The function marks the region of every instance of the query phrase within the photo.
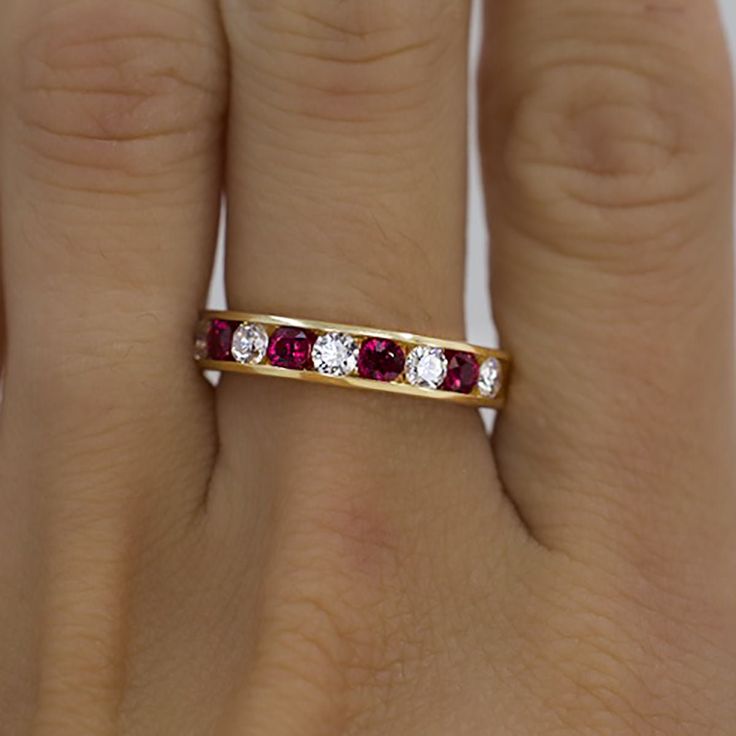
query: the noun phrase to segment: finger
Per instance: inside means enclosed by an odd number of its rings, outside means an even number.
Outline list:
[[[50,623],[45,625],[40,667],[39,713],[85,713],[85,727],[99,733],[109,730],[109,712],[118,712],[119,671],[114,663],[126,640],[128,575],[139,547],[172,532],[202,499],[212,454],[211,405],[191,362],[190,333],[205,292],[218,211],[221,120],[224,106],[224,59],[215,11],[207,0],[108,2],[101,0],[12,0],[0,9],[0,47],[4,58],[1,160],[3,266],[7,305],[8,351],[0,451],[6,494],[13,497],[14,519],[35,519],[33,537],[21,529],[14,537],[35,550],[27,557],[44,569],[37,573]],[[67,726],[38,722],[37,733],[69,732]],[[96,647],[85,646],[94,631]]]
[[[385,322],[409,329],[431,329],[461,335],[464,227],[466,3],[403,3],[393,11],[384,2],[361,8],[355,3],[231,0],[223,5],[234,58],[228,191],[230,196],[228,283],[230,302],[277,313],[308,313],[334,320],[338,315],[354,321]]]
[[[391,9],[387,3],[357,3],[233,0],[224,4],[224,23],[231,44],[232,76],[228,162],[229,215],[227,273],[229,303],[233,308],[461,337],[462,313],[465,189],[467,7],[464,3],[408,2]],[[251,433],[242,427],[245,406],[266,435],[281,438],[272,451],[287,443],[288,432],[309,428],[313,442],[342,442],[333,429],[301,414],[313,406],[316,416],[334,411],[337,428],[362,404],[367,415],[397,402],[358,396],[224,375],[220,392],[223,456],[241,452]],[[408,424],[429,416],[443,417],[464,436],[480,427],[472,413],[398,402],[405,419],[379,441],[393,448]],[[366,428],[386,422],[373,417]],[[409,453],[413,443],[401,440]]]
[[[233,52],[228,175],[229,218],[227,280],[231,308],[461,337],[465,214],[467,3],[414,0],[400,3],[320,0],[234,0],[224,3],[224,20]],[[273,729],[291,733],[306,721],[322,732],[334,727],[335,709],[321,686],[340,676],[340,666],[330,657],[335,631],[350,630],[362,641],[375,641],[374,655],[362,643],[350,670],[391,677],[389,660],[396,652],[379,620],[402,621],[398,628],[410,638],[415,624],[428,641],[442,634],[418,622],[430,604],[426,582],[431,579],[444,591],[438,609],[468,609],[468,561],[473,560],[479,589],[506,538],[499,529],[506,521],[483,428],[475,412],[423,401],[238,376],[224,376],[218,391],[221,461],[211,497],[212,526],[235,547],[250,539],[250,576],[258,590],[259,643],[251,665],[249,690],[231,732],[252,733],[246,724],[266,722],[275,702],[295,702],[293,710],[278,713]],[[296,672],[283,658],[284,651],[304,653],[316,674]]]
[[[4,298],[3,291],[1,287],[3,282],[2,271],[2,259],[1,252],[2,244],[0,241],[0,407],[2,403],[4,380],[4,365],[6,349],[6,336],[5,315]],[[0,235],[2,231],[2,227],[0,225]],[[3,211],[0,205],[0,213]]]
[[[357,3],[233,0],[224,4],[224,23],[231,44],[232,76],[228,162],[229,219],[227,273],[229,303],[234,308],[460,337],[463,329],[462,313],[465,187],[467,4],[423,3]],[[229,445],[242,452],[243,434],[227,430],[242,423],[243,409],[271,426],[274,436],[286,438],[299,402],[351,413],[360,399],[346,394],[224,376],[219,400],[223,412],[223,453],[227,456]],[[464,411],[437,412],[466,430],[479,424]],[[433,409],[398,401],[401,411],[415,420]],[[372,399],[364,402],[368,413],[397,402]],[[314,437],[321,442],[334,434],[326,427]],[[391,445],[400,435],[400,427],[382,440]],[[303,416],[295,428],[305,427]]]
[[[189,0],[185,3],[136,2],[114,7],[98,1],[36,0],[3,6],[3,44],[6,71],[2,145],[3,259],[8,315],[7,412],[19,421],[22,416],[63,417],[73,432],[92,437],[106,425],[127,425],[136,452],[150,443],[126,417],[149,417],[159,429],[187,410],[195,396],[201,411],[202,395],[188,357],[192,321],[205,293],[218,207],[223,58],[216,16],[206,1]],[[44,421],[32,428],[44,436],[60,428]]]
[[[716,555],[722,530],[735,516],[731,460],[734,446],[731,209],[731,113],[728,62],[714,2],[641,3],[634,0],[544,2],[532,0],[510,3],[489,1],[483,81],[483,135],[493,246],[493,286],[495,313],[506,345],[514,352],[516,369],[512,400],[497,430],[496,451],[503,479],[535,532],[547,542],[574,548],[611,544],[607,530],[619,529],[619,544],[679,544],[683,555],[692,554],[693,533]]]

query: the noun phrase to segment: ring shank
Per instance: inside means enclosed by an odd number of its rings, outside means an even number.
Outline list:
[[[290,379],[354,389],[386,392],[421,398],[429,398],[469,406],[501,409],[506,399],[511,360],[509,354],[501,350],[481,347],[464,342],[435,338],[404,332],[383,330],[362,326],[227,310],[213,310],[202,313],[202,320],[210,325],[215,320],[236,324],[255,324],[263,326],[269,332],[284,327],[301,329],[313,334],[346,333],[358,341],[373,338],[392,341],[397,344],[407,353],[417,347],[439,348],[447,354],[460,353],[473,355],[479,363],[493,359],[500,369],[499,388],[490,396],[481,394],[477,387],[467,394],[446,390],[426,388],[410,384],[403,374],[394,381],[376,380],[355,375],[326,375],[314,370],[294,370],[264,363],[242,363],[232,359],[218,360],[206,355],[197,356],[200,369]]]

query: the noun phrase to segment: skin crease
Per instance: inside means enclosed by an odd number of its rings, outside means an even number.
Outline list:
[[[736,721],[736,498],[732,292],[731,81],[716,5],[706,0],[487,0],[481,82],[481,135],[492,241],[494,314],[515,364],[510,400],[489,442],[474,411],[407,399],[230,375],[212,390],[191,362],[191,333],[205,296],[223,186],[229,202],[227,282],[232,307],[462,337],[468,6],[461,0],[7,0],[0,7],[0,213],[6,346],[0,445],[0,732],[14,736],[414,736],[628,735],[727,736]]]

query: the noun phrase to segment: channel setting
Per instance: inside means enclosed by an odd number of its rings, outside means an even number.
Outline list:
[[[500,408],[505,401],[511,359],[503,351],[475,346],[466,343],[365,327],[229,311],[211,311],[203,313],[195,337],[194,357],[203,370],[227,371],[297,379],[339,386],[397,393],[418,397],[433,398],[471,406]]]

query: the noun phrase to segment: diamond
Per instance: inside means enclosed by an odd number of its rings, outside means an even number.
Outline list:
[[[360,377],[386,382],[393,381],[399,377],[403,371],[405,362],[404,352],[398,344],[391,340],[376,338],[369,338],[362,343],[358,360],[358,369]]]
[[[207,337],[207,353],[210,360],[223,361],[231,360],[230,347],[231,347],[233,327],[231,323],[225,320],[219,319],[214,319],[210,322]]]
[[[406,375],[410,384],[418,387],[436,389],[441,385],[446,376],[448,363],[443,350],[439,348],[423,346],[417,346],[409,353],[406,363]]]
[[[358,346],[353,337],[348,334],[339,332],[331,332],[317,337],[312,349],[312,360],[315,370],[322,374],[332,376],[346,376],[356,372],[358,357]]]
[[[201,319],[198,324],[195,335],[194,356],[195,360],[205,360],[208,356],[208,336],[210,325],[210,320],[206,319]]]
[[[479,365],[475,356],[470,352],[447,352],[448,363],[447,374],[442,387],[445,390],[458,393],[469,394],[476,384],[479,374]]]
[[[232,339],[232,346],[231,351],[234,358],[237,362],[244,364],[254,364],[261,363],[266,355],[269,339],[268,335],[264,327],[260,324],[248,323],[242,323],[236,329]]]
[[[309,366],[314,338],[314,334],[301,328],[283,327],[278,327],[271,336],[267,352],[270,363],[274,366],[296,370],[303,370]]]
[[[496,358],[490,357],[484,361],[480,368],[478,382],[477,384],[479,393],[486,398],[495,398],[500,391],[502,383],[502,371],[500,363]]]

